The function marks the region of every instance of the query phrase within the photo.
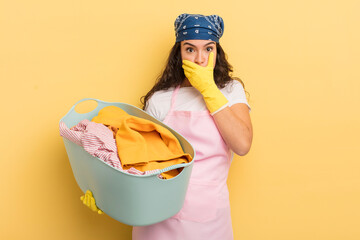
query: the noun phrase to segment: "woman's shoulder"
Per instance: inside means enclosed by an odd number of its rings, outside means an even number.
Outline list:
[[[145,110],[148,113],[154,117],[161,121],[163,121],[166,115],[166,114],[170,108],[171,98],[174,88],[170,88],[166,90],[161,90],[154,92],[154,94],[149,98],[147,106]]]
[[[241,82],[235,79],[234,79],[230,81],[221,91],[229,101],[230,105],[228,106],[231,106],[237,103],[242,103],[246,104],[249,108],[250,111],[252,109],[248,103],[244,88]]]
[[[174,88],[172,87],[170,88],[165,90],[161,90],[154,92],[154,94],[150,97],[150,101],[151,100],[154,102],[162,101],[167,100],[170,96],[171,98],[172,92],[173,94]]]
[[[223,90],[230,93],[234,91],[235,90],[244,90],[243,86],[240,81],[236,80],[237,79],[233,79],[227,83],[225,87],[220,90]]]

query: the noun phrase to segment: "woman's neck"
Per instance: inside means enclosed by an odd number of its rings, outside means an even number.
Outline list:
[[[187,78],[186,77],[180,86],[181,87],[191,87],[192,86]]]

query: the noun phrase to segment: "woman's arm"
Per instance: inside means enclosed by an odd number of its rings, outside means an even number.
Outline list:
[[[253,131],[250,117],[249,113],[249,109],[247,105],[242,103],[238,103],[223,109],[213,115],[214,120],[224,140],[229,147],[233,151],[237,154],[241,156],[245,155],[249,152],[252,142],[253,135]]]

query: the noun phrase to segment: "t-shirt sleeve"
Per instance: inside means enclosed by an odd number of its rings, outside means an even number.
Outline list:
[[[158,106],[157,108],[155,103],[154,105],[154,96],[152,96],[148,101],[146,108],[145,107],[145,112],[149,113],[148,114],[161,121],[161,115],[159,111]]]
[[[233,80],[232,83],[228,84],[225,88],[226,94],[225,94],[229,102],[229,106],[231,106],[237,103],[243,103],[247,105],[249,109],[249,112],[251,112],[251,108],[249,104],[248,103],[245,93],[245,91],[242,85],[239,81],[235,80]]]

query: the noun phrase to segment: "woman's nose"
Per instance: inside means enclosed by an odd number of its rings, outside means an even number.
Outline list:
[[[206,57],[203,52],[198,52],[195,59],[195,63],[202,66],[206,64],[205,61],[206,63]]]

